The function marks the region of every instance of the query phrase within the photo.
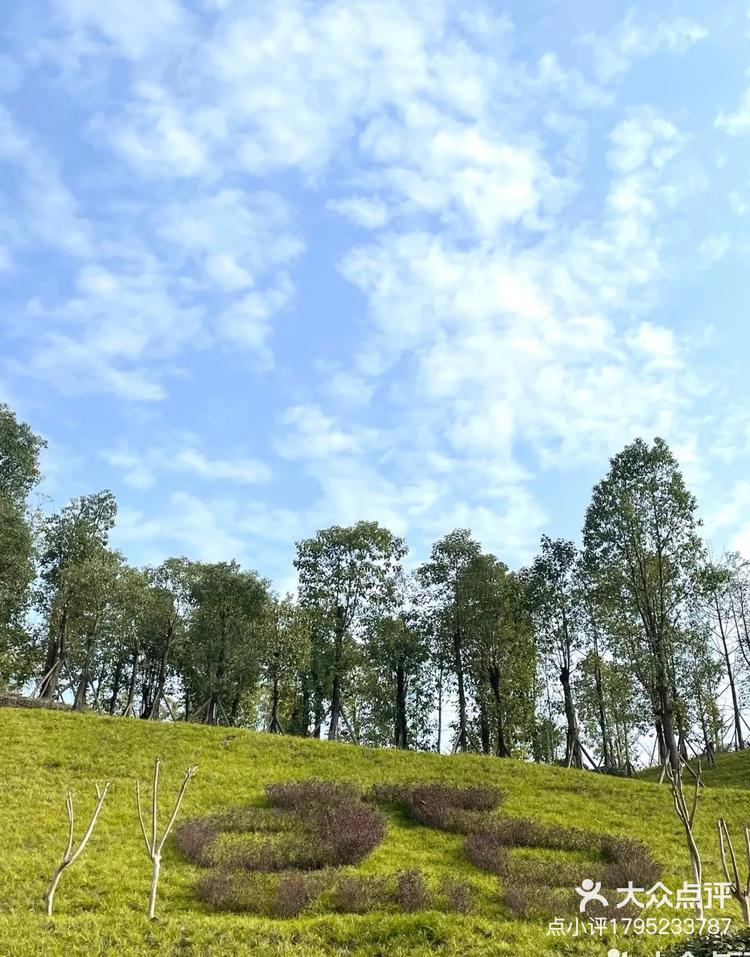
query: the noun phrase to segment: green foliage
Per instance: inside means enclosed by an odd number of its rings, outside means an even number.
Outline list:
[[[668,757],[673,767],[679,767],[677,735],[680,729],[680,693],[684,685],[685,669],[679,662],[679,652],[684,632],[679,628],[686,603],[698,592],[703,548],[697,532],[696,500],[687,489],[677,463],[666,443],[658,437],[651,446],[638,438],[611,460],[609,474],[596,486],[584,521],[584,562],[587,578],[591,582],[598,616],[605,623],[617,654],[636,676],[649,699],[654,716],[662,760]]]

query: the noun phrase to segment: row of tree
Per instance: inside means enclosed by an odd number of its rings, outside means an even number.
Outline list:
[[[539,555],[525,568],[514,570],[483,549],[468,530],[457,529],[433,544],[429,558],[410,573],[405,572],[406,542],[374,521],[326,529],[296,544],[297,596],[277,596],[268,581],[233,562],[207,563],[172,557],[156,567],[134,568],[108,543],[118,509],[109,491],[78,497],[55,514],[43,515],[29,507],[43,442],[5,406],[0,406],[0,685],[112,714],[262,727],[269,732],[344,738],[362,743],[510,755],[629,771],[639,761],[646,731],[655,735],[653,756],[676,767],[692,748],[709,754],[726,744],[745,747],[744,695],[750,668],[750,571],[738,554],[713,562],[701,540],[695,502],[665,441],[636,440],[611,460],[609,473],[596,486],[586,513],[580,550],[570,540],[542,538]]]

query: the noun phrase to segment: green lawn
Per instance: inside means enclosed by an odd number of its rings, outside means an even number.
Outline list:
[[[688,878],[686,851],[666,786],[479,756],[446,757],[370,749],[189,724],[160,724],[59,712],[0,708],[0,808],[3,836],[0,857],[0,956],[7,957],[74,954],[177,955],[335,954],[340,955],[500,955],[604,954],[615,940],[549,938],[545,922],[512,920],[500,897],[498,879],[475,870],[463,856],[461,837],[432,831],[391,815],[385,840],[359,869],[368,872],[391,872],[404,867],[421,867],[435,883],[444,872],[472,879],[480,891],[477,911],[465,916],[443,913],[344,915],[316,913],[288,920],[213,912],[196,898],[194,887],[201,870],[185,862],[170,844],[165,851],[156,922],[145,918],[150,869],[135,815],[134,778],[148,779],[155,756],[162,757],[162,819],[188,764],[201,766],[187,792],[181,817],[209,813],[223,807],[261,800],[264,786],[270,782],[316,777],[354,781],[364,788],[375,782],[440,781],[457,785],[493,785],[507,795],[501,813],[633,837],[645,842],[664,867],[664,883],[674,885]],[[82,857],[61,879],[54,918],[45,918],[41,897],[66,840],[64,797],[67,784],[75,791],[78,836],[94,802],[94,783],[113,780],[97,829]],[[744,789],[729,787],[705,791],[699,813],[698,836],[707,865],[707,878],[719,879],[715,819],[721,812],[736,826],[750,821],[750,797]],[[654,953],[657,945],[654,938],[618,944],[631,955]],[[745,785],[738,772],[728,782]]]
[[[735,752],[723,752],[716,755],[716,767],[711,767],[704,763],[702,765],[702,780],[706,787],[746,788],[750,787],[750,750]],[[658,781],[661,773],[661,768],[651,768],[640,773],[639,777],[645,780]],[[697,762],[693,759],[690,766],[697,767]]]

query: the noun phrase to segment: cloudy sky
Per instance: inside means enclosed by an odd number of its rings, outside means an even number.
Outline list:
[[[234,556],[286,586],[295,540],[327,524],[376,519],[408,537],[414,559],[423,558],[432,540],[457,526],[469,526],[484,545],[513,566],[529,558],[542,532],[577,537],[592,485],[606,471],[608,458],[637,434],[670,440],[697,495],[714,548],[750,546],[750,329],[747,312],[750,253],[750,19],[746,3],[525,0],[515,3],[417,0],[5,0],[0,15],[0,279],[3,289],[0,396],[49,441],[44,463],[46,507],[58,507],[73,495],[109,487],[121,503],[115,543],[136,563],[182,553],[210,561]]]

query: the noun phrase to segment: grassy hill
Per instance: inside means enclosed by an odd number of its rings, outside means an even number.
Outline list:
[[[150,923],[144,915],[151,871],[135,816],[134,777],[147,781],[156,754],[163,758],[161,816],[165,817],[187,764],[201,766],[187,792],[181,817],[187,818],[235,805],[262,802],[265,784],[312,777],[352,781],[365,788],[375,783],[437,781],[463,786],[489,785],[505,792],[501,813],[640,839],[663,865],[665,884],[678,884],[688,877],[687,856],[667,789],[644,781],[632,781],[503,759],[406,753],[259,734],[235,729],[147,722],[68,713],[0,708],[0,829],[0,953],[5,957],[81,954],[166,955],[170,957],[273,954],[320,955],[503,955],[606,954],[603,940],[549,938],[546,922],[514,919],[500,898],[498,878],[478,871],[464,858],[461,835],[431,830],[390,813],[385,840],[357,869],[365,873],[389,873],[405,867],[419,867],[435,882],[444,874],[467,876],[479,893],[476,909],[467,915],[430,910],[414,913],[335,914],[316,911],[289,920],[213,911],[196,896],[195,885],[201,869],[185,861],[170,841],[164,853],[158,919]],[[41,897],[66,840],[64,789],[70,784],[74,793],[78,836],[94,803],[94,783],[113,780],[97,829],[81,859],[62,877],[52,920],[45,917]],[[750,797],[746,789],[706,789],[699,815],[698,835],[708,866],[707,878],[719,879],[714,819],[723,812],[735,826],[750,819]],[[631,955],[655,953],[656,938],[619,944]]]
[[[741,751],[725,752],[716,754],[716,767],[710,767],[704,763],[702,769],[702,781],[707,788],[735,788],[740,789],[750,787],[750,749]],[[641,779],[654,782],[658,781],[662,769],[655,767],[644,771],[639,774]],[[695,760],[690,763],[695,766]]]

